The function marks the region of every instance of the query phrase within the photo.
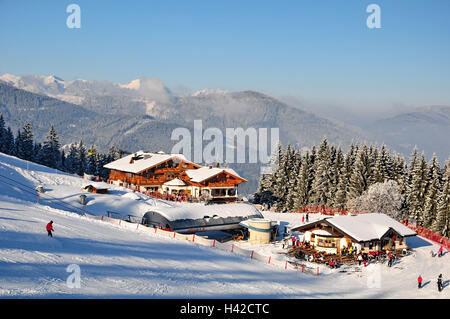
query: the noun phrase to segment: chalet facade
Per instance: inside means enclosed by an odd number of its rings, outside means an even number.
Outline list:
[[[316,250],[338,255],[344,247],[348,248],[352,247],[359,252],[365,252],[378,251],[383,249],[400,250],[407,248],[405,237],[416,236],[417,234],[412,230],[384,214],[377,214],[364,214],[353,216],[344,216],[326,217],[320,220],[290,229],[293,231],[302,233],[304,241],[309,242]]]
[[[188,160],[181,154],[147,153],[140,151],[124,157],[106,165],[104,167],[110,170],[109,181],[115,184],[127,187],[131,187],[141,191],[149,191],[154,193],[167,194],[183,194],[197,198],[206,193],[210,195],[213,201],[218,202],[231,202],[237,200],[239,183],[248,182],[238,175],[233,169],[227,168],[214,168],[210,166],[200,166]]]

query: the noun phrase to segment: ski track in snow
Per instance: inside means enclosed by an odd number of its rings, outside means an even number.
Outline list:
[[[48,206],[53,204],[48,200],[36,205],[36,197],[22,193],[17,189],[0,183],[0,298],[260,298],[450,298],[450,286],[446,286],[440,294],[437,290],[436,280],[439,273],[443,274],[445,282],[450,276],[450,253],[441,258],[431,257],[430,250],[437,251],[439,246],[419,237],[407,241],[414,248],[414,254],[403,258],[391,268],[386,265],[369,264],[367,268],[355,266],[332,270],[322,267],[320,277],[282,269],[242,256],[181,240],[163,237],[156,234],[127,229]],[[26,162],[0,154],[0,174],[14,178],[33,187],[41,184],[50,189],[52,196],[63,198],[81,193],[80,188],[87,181],[34,164],[29,164],[30,172],[26,168]],[[66,270],[69,264],[78,264],[81,270],[81,288],[69,288],[66,281],[70,274]],[[264,212],[265,217],[291,225],[299,223],[302,214],[285,214]],[[270,254],[281,261],[285,256],[277,253],[283,250],[279,245],[253,245],[254,250],[264,254]],[[54,220],[54,238],[48,238],[45,227],[49,220]],[[424,279],[424,288],[417,290],[417,278],[420,273]],[[375,273],[379,286],[370,289],[367,282],[372,282]],[[243,248],[249,248],[247,243],[236,243]],[[117,193],[122,191],[118,188],[113,188]],[[105,199],[101,205],[109,205]],[[114,207],[116,201],[108,203]],[[320,217],[311,215],[311,219]]]

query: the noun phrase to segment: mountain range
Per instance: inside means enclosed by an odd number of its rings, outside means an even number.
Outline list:
[[[448,158],[450,151],[450,106],[431,106],[418,109],[381,120],[376,120],[363,127],[323,117],[289,105],[275,98],[256,91],[244,91],[234,92],[218,89],[204,89],[189,95],[176,95],[157,78],[142,78],[123,84],[101,81],[88,81],[80,79],[66,81],[56,76],[42,76],[32,75],[18,76],[5,74],[0,77],[0,111],[13,129],[21,128],[26,121],[30,122],[38,140],[42,140],[53,123],[64,145],[81,140],[88,145],[94,143],[98,149],[104,151],[113,144],[131,152],[141,149],[152,151],[159,150],[169,152],[176,142],[171,140],[173,129],[181,127],[193,131],[194,120],[202,120],[203,129],[215,127],[223,131],[227,128],[279,128],[280,140],[283,145],[289,143],[298,148],[307,148],[319,144],[324,136],[333,144],[340,145],[345,149],[353,142],[363,141],[383,143],[408,157],[415,144],[429,156],[435,152],[441,161]],[[239,164],[233,166],[249,180],[245,191],[255,191],[260,167],[253,164]]]

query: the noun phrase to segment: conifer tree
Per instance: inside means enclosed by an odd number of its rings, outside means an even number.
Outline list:
[[[21,134],[21,153],[20,151],[21,158],[27,160],[32,161],[34,160],[33,156],[34,146],[33,134],[32,133],[31,124],[27,123],[23,126],[23,130]]]
[[[2,114],[0,114],[0,152],[6,153],[5,141],[6,139],[6,133],[5,122]]]
[[[431,226],[431,230],[449,238],[450,234],[450,159],[445,166],[445,170],[443,176],[443,186],[442,190],[439,194],[438,198],[437,211],[437,215]]]
[[[296,196],[294,200],[294,206],[298,209],[305,207],[308,203],[308,184],[309,162],[309,152],[307,152],[303,158],[302,156],[302,161],[300,167],[297,177],[296,188]]]
[[[53,168],[60,168],[61,164],[60,160],[61,158],[59,138],[53,125],[52,125],[43,143],[42,148],[43,155],[41,159],[41,163],[46,166]]]
[[[313,203],[314,194],[315,190],[314,191],[313,186],[315,175],[315,165],[317,154],[316,148],[314,145],[311,150],[311,152],[308,158],[308,182],[307,186],[308,190],[308,197],[307,195],[308,201],[308,205],[312,205]]]
[[[77,148],[76,144],[72,143],[69,147],[65,161],[65,167],[69,172],[73,173],[77,173],[79,170],[80,165],[79,162],[78,148]]]
[[[10,127],[8,127],[8,128],[3,139],[3,152],[9,155],[15,155],[15,144],[14,135]]]
[[[322,141],[317,154],[317,158],[314,165],[314,181],[312,187],[313,191],[313,195],[311,199],[312,204],[316,206],[327,206],[329,199],[331,186],[330,183],[331,159],[331,152],[330,147],[326,138],[325,137]]]
[[[411,180],[409,188],[408,195],[410,207],[410,218],[412,218],[416,221],[417,225],[423,226],[424,222],[424,218],[423,214],[425,198],[425,193],[427,182],[427,174],[428,170],[427,165],[423,152],[420,158],[416,158],[415,163],[411,168]]]
[[[86,174],[91,175],[98,175],[97,166],[97,152],[93,144],[89,149],[87,153],[86,164]]]
[[[427,228],[431,226],[437,215],[438,196],[441,189],[441,177],[440,166],[438,160],[434,154],[429,166],[428,179],[429,182],[426,190],[425,197],[424,209],[423,214],[423,226]]]
[[[368,149],[366,145],[365,145],[359,149],[355,160],[354,165],[349,182],[349,190],[347,196],[347,200],[353,199],[360,196],[363,192],[367,190],[369,182],[369,174],[368,153]]]
[[[284,153],[282,151],[278,163],[278,168],[275,174],[275,180],[274,191],[273,193],[277,203],[277,209],[278,209],[284,212],[287,211],[286,202],[286,197],[289,191],[289,179],[288,181],[289,174],[288,170],[291,165],[290,156],[290,145],[288,145]]]
[[[83,142],[81,139],[80,142],[78,146],[78,163],[79,165],[77,170],[77,174],[81,176],[83,176],[86,170],[86,166],[87,162],[86,163],[87,153],[85,146],[84,148]]]

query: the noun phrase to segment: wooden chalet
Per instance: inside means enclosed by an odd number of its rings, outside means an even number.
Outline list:
[[[100,186],[96,184],[89,184],[84,186],[83,185],[82,190],[92,193],[105,194],[109,193],[108,192],[108,189],[104,187]]]
[[[109,181],[115,184],[127,187],[131,187],[143,191],[157,192],[161,194],[183,194],[197,198],[205,193],[209,194],[214,202],[231,202],[237,200],[237,189],[239,184],[247,181],[241,177],[233,170],[229,168],[214,168],[211,166],[200,166],[188,160],[181,154],[147,153],[140,151],[103,166],[110,170]]]
[[[326,217],[320,220],[305,224],[291,229],[293,231],[303,233],[303,239],[314,247],[317,251],[324,251],[331,254],[339,254],[344,247],[348,248],[352,247],[359,252],[365,252],[378,251],[383,249],[400,250],[407,248],[406,242],[405,238],[418,235],[414,231],[384,214],[372,213],[374,214],[362,214],[354,216],[344,216]]]

